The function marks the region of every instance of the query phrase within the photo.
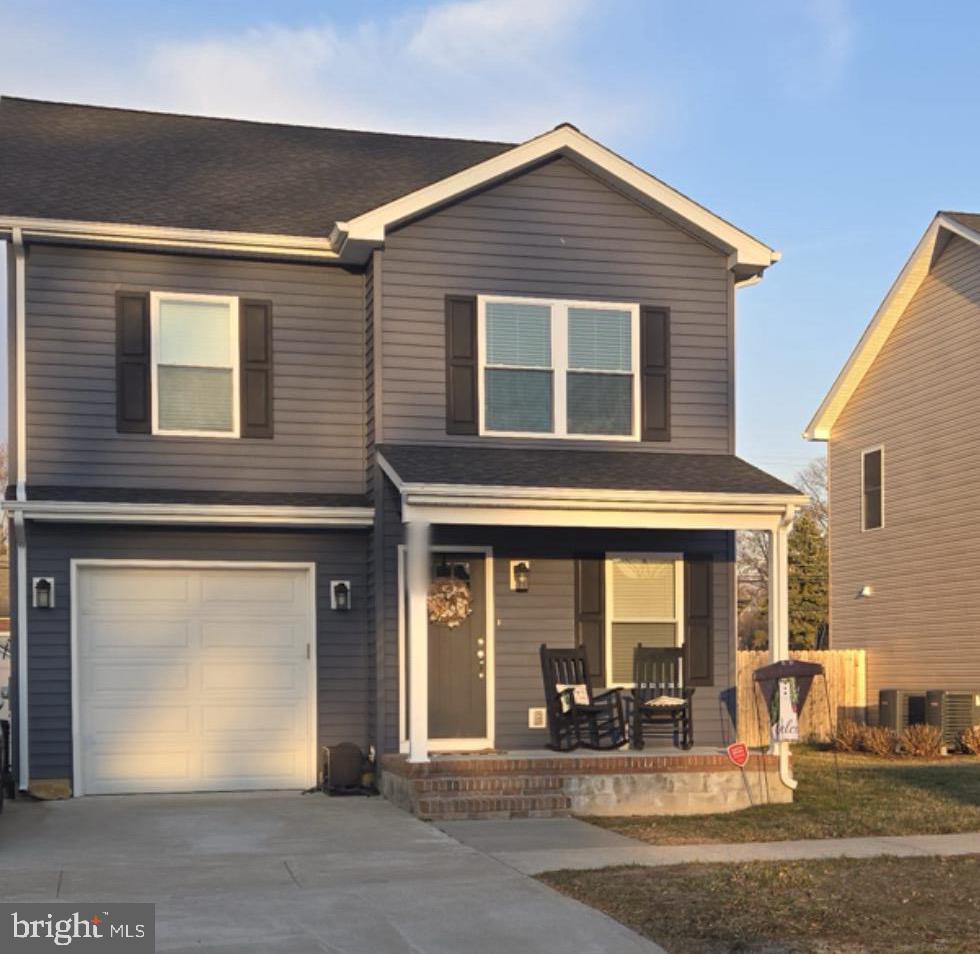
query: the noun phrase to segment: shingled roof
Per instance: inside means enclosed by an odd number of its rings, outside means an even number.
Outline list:
[[[327,236],[335,222],[348,219],[510,149],[505,143],[366,132],[232,120],[45,102],[4,96],[0,102],[0,215],[301,236]]]
[[[385,445],[378,446],[379,451],[404,484],[469,485],[611,491],[645,491],[783,495],[800,496],[800,491],[733,455],[610,451],[597,452],[589,450],[428,445]]]

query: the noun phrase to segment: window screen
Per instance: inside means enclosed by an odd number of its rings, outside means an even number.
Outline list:
[[[632,317],[629,311],[578,307],[568,307],[568,323],[567,430],[569,434],[588,435],[630,435],[633,426]]]
[[[607,596],[607,610],[610,621],[610,656],[608,669],[613,684],[629,684],[633,677],[633,650],[638,643],[648,646],[669,647],[678,645],[678,623],[680,611],[677,594],[679,565],[673,556],[663,557],[634,557],[614,558],[609,561],[609,592]]]
[[[863,530],[877,529],[883,526],[883,456],[881,448],[864,453],[862,465],[863,523]]]
[[[525,303],[489,301],[486,306],[486,343],[487,355],[484,381],[485,425],[488,430],[536,433],[550,433],[554,430],[552,354],[552,319],[550,306]]]
[[[235,320],[232,303],[225,301],[170,299],[163,297],[158,302],[156,337],[157,430],[161,432],[186,432],[231,433],[234,429],[234,380],[237,351]]]

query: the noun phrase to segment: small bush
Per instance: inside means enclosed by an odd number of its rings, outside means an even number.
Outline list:
[[[960,743],[965,752],[975,755],[980,755],[980,725],[975,725],[961,733]]]
[[[866,727],[862,724],[850,719],[842,719],[838,724],[832,740],[833,747],[839,752],[856,752],[861,750],[863,737]]]
[[[941,755],[943,743],[943,738],[941,730],[933,725],[915,724],[907,727],[902,733],[900,740],[900,747],[903,752],[912,756],[926,758],[937,757]]]
[[[878,726],[866,726],[861,739],[861,749],[867,753],[882,757],[886,757],[894,755],[896,751],[898,740],[895,733],[886,727]]]

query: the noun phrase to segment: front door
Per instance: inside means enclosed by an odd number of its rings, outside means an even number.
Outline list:
[[[432,559],[432,579],[447,578],[468,587],[471,612],[457,627],[430,621],[428,629],[429,649],[429,734],[431,739],[449,739],[472,740],[487,738],[487,644],[485,590],[485,564],[482,555],[438,553]]]

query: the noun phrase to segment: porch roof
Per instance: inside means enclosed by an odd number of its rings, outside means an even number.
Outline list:
[[[734,455],[592,450],[434,445],[384,445],[377,448],[402,489],[439,489],[455,485],[465,488],[487,487],[530,488],[561,491],[636,491],[705,494],[788,496],[801,501],[800,491]]]

